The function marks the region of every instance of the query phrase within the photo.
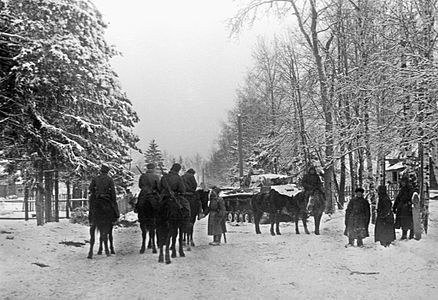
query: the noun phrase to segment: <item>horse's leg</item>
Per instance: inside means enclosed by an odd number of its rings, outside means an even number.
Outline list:
[[[161,246],[158,246],[159,250],[159,255],[158,262],[164,262],[164,256],[163,249],[163,245],[159,245]]]
[[[157,232],[157,245],[159,249],[159,255],[158,262],[164,262],[164,258],[163,247],[165,243],[165,239],[163,242],[163,231],[161,227],[157,227],[156,234]]]
[[[303,212],[302,217],[303,226],[306,234],[310,234],[310,233],[307,226],[307,213]]]
[[[102,238],[104,234],[102,230],[100,229],[102,228],[97,227],[99,234],[99,246],[98,250],[97,255],[102,255],[103,249],[103,238]]]
[[[140,226],[142,233],[142,243],[140,251],[140,254],[143,254],[145,251],[145,243],[147,231],[145,222],[140,222]]]
[[[280,212],[278,211],[276,211],[275,215],[276,229],[276,233],[277,235],[281,235],[279,226],[280,220]]]
[[[109,225],[110,227],[111,225],[106,224],[104,229],[102,230],[101,239],[103,242],[105,249],[105,254],[108,256],[110,256],[110,253],[108,245]]]
[[[299,220],[299,213],[294,213],[295,229],[296,234],[300,234],[299,229],[299,224],[298,226]]]
[[[184,224],[181,224],[177,227],[179,227],[179,242],[178,240],[179,248],[179,256],[181,257],[185,257],[185,254],[183,248],[183,244],[182,235],[186,230],[184,228],[188,226]]]
[[[315,234],[318,235],[320,234],[319,227],[320,227],[320,223],[322,215],[322,213],[316,213],[314,214],[315,230]]]
[[[165,256],[165,260],[166,264],[170,264],[171,263],[170,254],[169,245],[170,247],[170,232],[169,230],[166,240]]]
[[[256,211],[254,215],[254,221],[256,234],[261,234],[260,227],[261,226],[259,226],[262,214],[262,212]]]
[[[113,229],[113,226],[111,225],[108,237],[109,238],[110,248],[110,252],[111,254],[115,254],[114,248],[113,245],[113,237],[112,233]]]
[[[157,253],[157,251],[155,243],[155,229],[152,225],[149,229],[149,240],[151,243],[152,249],[152,253]]]
[[[90,247],[88,257],[90,259],[92,259],[93,253],[93,249],[95,241],[95,233],[96,227],[95,225],[91,225],[90,228]]]
[[[192,238],[193,240],[193,223],[188,223],[186,227],[187,234],[186,232],[187,240],[187,251],[191,251],[191,243],[193,243]]]
[[[172,243],[170,249],[171,247],[172,252],[171,257],[174,258],[176,257],[176,238],[178,233],[178,229],[177,225],[174,224],[170,225],[170,230],[169,245],[170,243],[170,238]]]
[[[274,228],[275,218],[275,212],[272,212],[271,210],[270,215],[270,222],[271,226],[270,228],[270,232],[272,236],[275,236]]]

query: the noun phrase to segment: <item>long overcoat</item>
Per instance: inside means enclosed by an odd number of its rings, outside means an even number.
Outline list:
[[[225,215],[226,210],[225,205],[223,198],[219,197],[213,190],[210,195],[209,211],[208,222],[208,235],[220,235],[226,232]]]
[[[386,193],[379,193],[379,197],[378,201],[377,212],[375,227],[375,232],[374,236],[375,238],[375,242],[381,241],[379,242],[384,243],[389,243],[395,240],[396,238],[394,224],[394,217],[392,209],[392,205],[391,201],[389,197]]]
[[[397,229],[402,228],[402,230],[409,230],[413,229],[412,205],[412,201],[413,189],[408,186],[402,186],[395,200],[393,208],[396,214],[396,219],[395,226]]]
[[[116,197],[115,186],[113,180],[107,173],[103,173],[98,176],[92,179],[89,187],[90,195],[90,204],[89,219],[90,223],[95,223],[101,221],[104,219],[111,219],[112,222],[116,221],[120,215],[117,203]]]
[[[370,205],[368,201],[363,197],[353,197],[348,204],[345,215],[345,226],[346,226],[344,234],[350,238],[356,239],[368,237],[369,235],[368,228],[370,221]]]

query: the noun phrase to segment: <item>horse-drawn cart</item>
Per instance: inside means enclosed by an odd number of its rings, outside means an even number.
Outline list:
[[[228,221],[233,222],[252,222],[253,218],[253,214],[251,208],[251,199],[254,194],[259,192],[259,189],[222,189],[220,193],[220,197],[224,199],[226,211],[228,215]]]

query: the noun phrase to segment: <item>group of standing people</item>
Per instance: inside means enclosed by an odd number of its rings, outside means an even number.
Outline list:
[[[412,207],[412,198],[414,190],[407,177],[402,177],[400,181],[400,189],[396,197],[393,206],[385,185],[379,186],[377,190],[378,194],[378,199],[377,212],[374,237],[375,241],[386,247],[388,247],[396,238],[395,229],[402,229],[402,240],[408,238],[407,234],[409,230],[409,239],[414,238]],[[369,236],[368,228],[370,221],[370,204],[364,197],[364,189],[359,187],[355,191],[355,195],[348,204],[345,215],[345,229],[344,233],[348,238],[348,242],[347,246],[353,246],[356,239],[358,247],[363,246],[363,239]],[[394,213],[396,216],[394,219]]]

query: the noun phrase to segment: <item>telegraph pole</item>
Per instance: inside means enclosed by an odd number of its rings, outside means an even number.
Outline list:
[[[238,145],[239,163],[239,174],[240,180],[243,176],[243,159],[242,140],[242,129],[241,114],[239,114],[237,115],[238,125]]]

